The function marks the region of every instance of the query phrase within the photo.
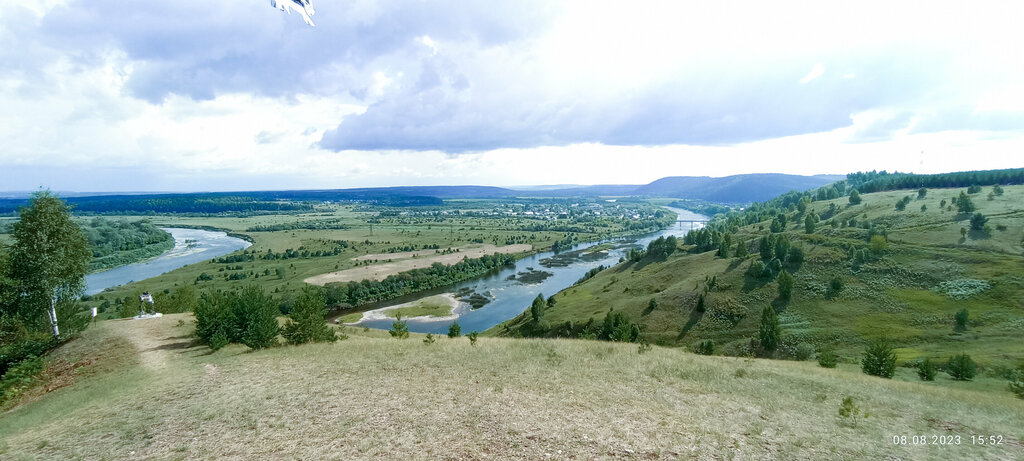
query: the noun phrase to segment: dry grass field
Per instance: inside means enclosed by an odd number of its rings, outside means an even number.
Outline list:
[[[488,244],[477,246],[459,248],[458,252],[443,254],[436,254],[434,250],[388,254],[375,254],[361,256],[353,259],[359,261],[373,261],[378,263],[372,265],[355,267],[348,269],[318,275],[306,278],[304,282],[321,286],[331,283],[370,280],[383,280],[389,276],[414,269],[430,267],[434,263],[453,265],[467,258],[471,259],[494,254],[513,254],[525,252],[533,249],[532,245],[526,244],[514,244],[500,247]],[[382,263],[377,261],[388,261]]]
[[[606,459],[1021,459],[1024,455],[1024,401],[1002,394],[872,378],[853,368],[823,369],[812,363],[700,356],[660,346],[640,355],[636,345],[577,340],[483,338],[473,347],[466,338],[441,338],[427,346],[417,334],[406,340],[392,339],[384,331],[348,331],[349,339],[332,344],[280,347],[255,352],[234,344],[214,353],[193,343],[191,315],[178,314],[147,321],[103,321],[52,353],[48,360],[54,373],[0,417],[0,459]],[[838,416],[840,401],[850,395],[868,416],[855,425]],[[960,436],[960,445],[912,445],[911,436]],[[972,443],[972,435],[1003,436],[1001,445]],[[893,444],[893,436],[908,436],[908,444]]]

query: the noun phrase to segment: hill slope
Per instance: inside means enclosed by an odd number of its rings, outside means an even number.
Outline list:
[[[523,340],[483,337],[475,347],[464,338],[439,338],[436,344],[424,345],[415,334],[411,340],[390,339],[382,332],[353,333],[350,339],[335,343],[246,352],[240,345],[212,353],[191,343],[191,317],[185,313],[152,320],[103,321],[52,354],[50,367],[67,371],[51,377],[48,394],[40,388],[0,418],[0,457],[11,459],[141,458],[146,459],[233,459],[276,458],[329,459],[606,458],[810,458],[1015,459],[1024,454],[1024,403],[1008,396],[872,378],[849,369],[827,370],[804,363],[696,356],[677,349],[657,348],[639,356],[635,345],[573,340]],[[893,435],[961,435],[960,446],[893,444]],[[844,396],[852,396],[870,416],[854,426],[841,420],[836,411]],[[1002,445],[972,445],[971,434],[1002,435]]]
[[[630,195],[698,199],[723,202],[744,203],[763,200],[788,191],[814,188],[841,178],[837,176],[804,176],[777,174],[747,174],[724,177],[666,177],[646,185],[606,185],[527,188],[520,190],[489,186],[408,186],[315,190],[249,191],[226,192],[137,194],[106,193],[61,195],[79,212],[188,213],[209,213],[265,211],[312,211],[311,205],[291,202],[344,201],[366,201],[395,206],[436,206],[449,199],[531,197],[625,196]],[[14,213],[28,202],[28,197],[0,197],[0,214]]]
[[[732,234],[733,245],[746,241],[752,255],[745,258],[720,258],[714,252],[677,251],[665,261],[650,259],[620,264],[554,296],[557,303],[544,314],[547,336],[578,334],[590,318],[597,328],[610,307],[643,326],[642,338],[656,344],[693,346],[705,339],[715,340],[719,354],[742,355],[750,353],[750,339],[757,335],[762,309],[769,304],[778,309],[784,337],[780,357],[786,357],[801,343],[821,348],[834,348],[847,362],[857,362],[867,341],[884,336],[896,342],[900,363],[926,357],[943,362],[952,354],[968,352],[989,373],[1024,365],[1024,289],[1024,186],[1006,186],[1004,195],[987,198],[991,188],[970,196],[980,212],[988,217],[991,234],[971,230],[961,237],[961,228],[970,229],[969,214],[958,214],[950,205],[963,189],[929,189],[923,199],[911,198],[904,212],[895,210],[895,203],[905,196],[917,197],[917,191],[893,191],[862,195],[863,204],[849,207],[847,197],[810,203],[807,210],[827,216],[810,235],[805,233],[803,213],[791,211],[784,235],[804,253],[804,263],[785,265],[796,281],[793,297],[787,303],[778,297],[777,281],[746,275],[750,266],[760,260],[758,239],[769,234],[770,220],[737,227]],[[529,316],[525,314],[494,329],[496,333],[532,335]],[[977,281],[989,288],[961,298],[954,292],[943,294],[941,287],[967,286]],[[868,251],[871,233],[888,234],[887,248],[875,254]],[[700,313],[694,308],[710,277],[718,282],[707,294],[707,312]],[[966,332],[954,332],[954,313],[967,308],[969,315]],[[869,253],[863,264],[850,259],[851,250]],[[832,279],[838,279],[844,287],[836,292],[830,286]],[[648,310],[649,300],[656,299],[657,309]],[[834,217],[826,211],[835,203]]]
[[[819,187],[843,178],[841,176],[823,175],[805,176],[782,174],[747,174],[722,177],[667,177],[637,188],[635,193],[639,195],[663,197],[674,197],[706,200],[715,202],[744,203],[755,201],[763,201],[793,190],[802,191]]]

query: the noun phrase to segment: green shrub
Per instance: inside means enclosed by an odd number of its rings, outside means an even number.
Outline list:
[[[259,286],[251,285],[242,289],[235,298],[233,309],[236,320],[237,329],[241,334],[240,341],[247,346],[254,349],[266,348],[275,345],[277,336],[281,332],[277,319],[278,309],[271,298]]]
[[[176,289],[170,297],[164,297],[168,300],[161,307],[161,312],[166,313],[177,313],[193,311],[198,301],[197,295],[194,286],[189,284],[184,284]]]
[[[787,263],[792,266],[798,266],[803,263],[805,258],[804,253],[801,248],[797,247],[790,247],[787,258]]]
[[[830,290],[834,293],[838,293],[842,291],[844,287],[844,284],[842,278],[838,276],[834,276],[830,281],[829,286]]]
[[[451,324],[448,331],[448,338],[456,338],[461,336],[461,327],[457,321]]]
[[[938,369],[935,363],[928,359],[927,358],[917,364],[917,373],[919,377],[922,381],[934,381],[937,374]]]
[[[695,353],[703,355],[711,355],[714,353],[715,345],[714,341],[709,339],[700,342],[695,348]]]
[[[623,342],[635,342],[639,336],[640,330],[638,325],[630,321],[629,318],[620,312],[615,312],[610,308],[603,321],[601,328],[598,334],[598,339],[610,341]]]
[[[834,368],[837,366],[838,358],[832,349],[823,349],[818,354],[818,362],[821,367],[826,368]]]
[[[470,341],[472,346],[475,346],[478,338],[478,333],[477,331],[473,331],[467,335],[467,337]]]
[[[762,316],[759,328],[759,334],[758,338],[762,349],[768,352],[774,351],[778,346],[781,335],[781,331],[776,313],[773,307],[769,305],[764,308],[762,312]]]
[[[408,326],[406,321],[402,320],[401,316],[400,314],[396,316],[396,320],[392,323],[392,327],[389,331],[391,336],[399,339],[405,339],[409,337],[409,333]]]
[[[971,359],[969,355],[964,353],[951,357],[947,362],[945,371],[955,380],[962,381],[968,381],[972,380],[976,373],[977,367],[976,363]]]
[[[423,340],[424,345],[429,345],[434,343],[435,342],[435,338],[434,337],[431,333],[427,333],[427,334]]]
[[[967,329],[967,325],[969,314],[967,309],[964,308],[956,312],[954,316],[954,330],[958,332],[962,332]]]
[[[1024,400],[1024,368],[1016,370],[1011,374],[1009,383],[1008,384],[1008,389],[1018,397]]]
[[[299,344],[311,342],[328,342],[337,340],[338,338],[333,329],[327,325],[324,316],[326,312],[325,296],[322,290],[317,287],[307,286],[302,291],[295,301],[291,310],[289,319],[284,326],[282,333],[286,340],[292,344]]]
[[[208,292],[202,294],[194,310],[194,314],[196,321],[196,335],[215,350],[236,339],[238,335],[235,329],[235,321],[231,306],[231,295],[221,292]],[[216,336],[218,347],[214,346]]]
[[[650,343],[645,340],[641,340],[639,343],[637,352],[641,355],[652,350],[652,347]]]
[[[782,270],[777,278],[779,298],[786,302],[791,299],[793,289],[795,281],[793,277],[786,271]]]
[[[958,213],[968,213],[973,212],[976,208],[972,201],[965,193],[961,191],[960,195],[952,201],[957,208]]]
[[[218,330],[208,339],[208,345],[213,351],[217,351],[225,346],[230,342],[225,332]]]
[[[896,354],[891,344],[886,339],[881,339],[872,342],[864,352],[862,363],[862,371],[867,374],[891,379],[895,372]]]
[[[868,413],[864,412],[861,416],[861,410],[852,397],[846,396],[842,402],[838,412],[840,416],[850,423],[852,426],[856,427],[858,421],[861,417],[868,418]]]
[[[44,362],[42,357],[29,356],[10,367],[3,375],[0,379],[0,402],[15,398],[30,387],[35,379],[44,370]]]
[[[815,350],[813,345],[806,343],[799,343],[794,349],[793,354],[793,358],[798,361],[805,361],[813,357]]]
[[[972,230],[978,231],[982,231],[988,221],[987,217],[980,213],[974,213],[970,219],[970,226]]]
[[[991,285],[986,281],[973,279],[959,279],[951,281],[942,282],[932,290],[944,294],[949,298],[959,300],[966,299],[990,289]]]
[[[746,241],[738,241],[733,255],[737,258],[745,258],[749,256],[749,252]]]
[[[280,329],[277,320],[278,309],[274,302],[259,286],[251,285],[239,291],[225,292],[207,292],[202,295],[194,310],[196,321],[196,336],[216,350],[228,343],[240,342],[254,349],[275,346]]]
[[[888,247],[888,243],[886,237],[881,235],[873,235],[870,240],[869,247],[872,253],[877,254],[881,254],[885,252]]]
[[[28,330],[23,323],[9,316],[0,316],[0,344],[4,344],[0,349],[0,376],[4,375],[9,368],[30,357],[41,357],[52,348],[57,346],[58,342],[51,334],[41,331],[36,332]]]
[[[766,270],[766,266],[764,262],[760,261],[753,261],[746,271],[745,275],[751,278],[759,279],[762,278]]]

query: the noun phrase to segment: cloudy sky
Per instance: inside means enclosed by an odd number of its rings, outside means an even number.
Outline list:
[[[43,187],[66,191],[193,191],[443,184],[495,185],[645,183],[667,175],[723,175],[764,172],[815,174],[877,169],[930,172],[1024,166],[1024,61],[1021,57],[1023,2],[632,2],[315,0],[315,28],[261,0],[0,0],[0,192]]]

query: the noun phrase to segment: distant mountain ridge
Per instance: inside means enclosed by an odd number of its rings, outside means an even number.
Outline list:
[[[579,186],[560,189],[549,189],[521,191],[521,195],[538,196],[611,195],[634,195],[638,196],[700,199],[714,202],[741,203],[764,201],[784,193],[795,190],[801,191],[816,188],[845,178],[845,175],[825,175],[805,176],[769,173],[767,174],[748,174],[720,177],[698,176],[675,176],[662,178],[645,185],[605,185]]]
[[[804,176],[781,174],[747,174],[722,177],[692,176],[666,177],[644,185],[536,186],[517,188],[466,185],[450,186],[408,186],[332,189],[177,193],[59,193],[79,211],[100,212],[117,210],[139,212],[214,212],[238,209],[251,211],[279,209],[284,204],[274,203],[270,209],[257,203],[277,202],[282,200],[297,201],[364,201],[398,206],[437,205],[446,199],[528,197],[621,196],[663,197],[702,200],[727,203],[745,203],[766,200],[789,191],[813,189],[846,177],[837,175]],[[0,213],[10,213],[27,204],[27,196],[0,199]],[[201,206],[187,206],[183,202],[204,202]]]
[[[816,188],[845,178],[845,175],[827,175],[805,176],[781,174],[748,174],[714,178],[710,177],[667,177],[638,188],[636,193],[640,195],[702,199],[715,202],[741,203],[756,201],[764,201],[784,193],[795,190],[801,191]]]

